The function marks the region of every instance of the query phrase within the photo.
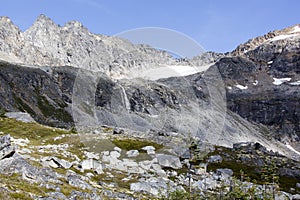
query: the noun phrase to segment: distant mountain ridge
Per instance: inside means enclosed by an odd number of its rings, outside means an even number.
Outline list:
[[[29,65],[48,66],[64,66],[66,65],[94,71],[100,71],[109,74],[120,74],[129,68],[140,67],[145,67],[151,64],[165,64],[174,62],[174,60],[167,52],[154,49],[147,45],[135,45],[126,40],[117,37],[94,34],[90,33],[80,22],[74,21],[68,22],[62,27],[56,24],[49,18],[44,15],[40,15],[31,27],[23,33],[17,26],[16,27],[8,17],[0,17],[0,31],[1,35],[0,42],[0,58],[7,60]]]

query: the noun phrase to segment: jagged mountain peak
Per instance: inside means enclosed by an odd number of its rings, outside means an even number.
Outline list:
[[[5,16],[0,16],[0,29],[6,29],[6,31],[15,31],[20,32],[20,30],[12,21],[9,17]]]
[[[0,38],[3,48],[1,48],[0,59],[7,60],[8,55],[15,62],[29,65],[46,66],[59,66],[66,65],[96,71],[104,72],[110,75],[112,73],[117,75],[127,72],[129,68],[142,67],[169,63],[174,61],[171,56],[161,51],[148,47],[143,47],[133,44],[126,40],[116,37],[112,37],[101,35],[91,33],[83,24],[77,21],[71,21],[67,23],[62,27],[58,25],[48,17],[42,14],[36,20],[30,28],[23,32],[18,29],[11,28],[6,25],[1,27],[4,37]],[[3,18],[2,21],[7,22],[7,18]],[[8,35],[10,40],[6,39]]]
[[[300,36],[300,24],[297,24],[283,29],[281,30],[277,30],[271,31],[266,34],[262,36],[257,37],[250,39],[245,43],[241,44],[233,51],[231,53],[232,56],[243,55],[248,52],[268,42],[272,42],[280,40],[291,39]]]
[[[72,27],[81,28],[85,28],[83,24],[80,22],[75,20],[71,20],[73,21],[68,22],[63,26],[65,27],[69,27],[67,28]]]
[[[0,21],[1,25],[3,23],[12,23],[11,19],[9,17],[5,16],[0,16]]]
[[[44,27],[47,28],[54,27],[58,27],[58,25],[50,18],[43,14],[42,14],[40,15],[39,15],[33,24],[29,29],[34,28],[40,28]]]

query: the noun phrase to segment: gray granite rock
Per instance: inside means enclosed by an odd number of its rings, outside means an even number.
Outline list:
[[[172,155],[160,154],[156,154],[156,157],[158,161],[158,164],[162,166],[163,167],[169,167],[174,169],[178,169],[182,168],[182,165],[178,157]]]

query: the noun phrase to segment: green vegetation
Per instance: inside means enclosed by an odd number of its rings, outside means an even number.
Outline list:
[[[14,99],[16,103],[16,107],[21,111],[29,113],[31,116],[35,116],[37,114],[29,107],[31,106],[29,106],[24,102],[23,101],[21,98],[17,97],[13,94],[13,99]]]
[[[35,183],[30,183],[30,184],[26,181],[22,179],[21,175],[16,174],[6,175],[0,174],[0,181],[5,184],[10,192],[9,191],[10,198],[15,199],[33,199],[30,197],[30,193],[31,194],[38,196],[42,196],[49,192],[53,191],[53,190],[42,187],[39,185]]]
[[[62,104],[64,105],[59,104],[60,108],[56,108],[52,105],[49,102],[46,97],[36,92],[37,93],[38,107],[41,111],[45,117],[52,117],[57,119],[60,121],[67,122],[65,123],[73,122],[73,118],[72,117],[68,112],[64,110],[64,107],[67,105]]]
[[[64,134],[71,134],[70,132],[65,130],[54,128],[44,126],[33,122],[34,123],[26,123],[18,121],[14,119],[6,118],[0,118],[0,131],[5,133],[17,138],[28,138],[30,141],[32,145],[40,145],[42,141],[53,140],[53,138]]]
[[[146,146],[151,146],[155,147],[156,150],[162,149],[163,146],[159,144],[152,142],[139,140],[129,139],[116,139],[112,140],[113,145],[114,144],[118,147],[124,150],[134,150],[132,149],[138,150],[142,150],[140,149]]]
[[[5,116],[6,110],[4,108],[0,107],[0,117],[5,118]]]
[[[236,159],[237,154],[229,149],[224,147],[217,147],[215,151],[210,153],[206,156],[206,160],[210,155],[227,155],[232,159],[223,159],[223,161],[219,163],[209,163],[207,167],[207,171],[214,171],[221,168],[227,168],[232,169],[235,177],[240,179],[240,170],[247,172],[246,176],[248,177],[251,182],[255,182],[262,185],[266,185],[273,190],[273,188],[277,188],[283,191],[291,193],[290,188],[294,188],[299,181],[295,178],[291,177],[281,176],[278,175],[278,168],[275,163],[275,161],[271,158],[265,158],[265,160],[270,159],[270,161],[264,163],[268,163],[261,167],[253,165],[255,163],[244,163]],[[300,192],[299,190],[295,192]]]

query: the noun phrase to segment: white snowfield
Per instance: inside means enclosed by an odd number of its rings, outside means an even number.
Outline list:
[[[238,84],[234,86],[242,90],[248,89],[248,86],[245,86]]]
[[[287,35],[280,35],[273,37],[275,38],[270,39],[270,41],[284,40],[285,39],[292,37],[300,36],[300,34],[289,34]]]
[[[296,82],[288,83],[291,85],[300,85],[300,81],[294,81]]]
[[[275,36],[275,37],[269,40],[269,41],[273,41],[282,40],[293,37],[297,37],[300,36],[300,28],[299,26],[295,26],[292,31],[286,34],[282,35]]]
[[[177,77],[186,76],[194,74],[205,71],[211,66],[215,63],[211,63],[213,64],[202,66],[193,66],[173,65],[164,65],[154,68],[143,70],[137,70],[130,73],[129,78],[141,78],[149,80],[157,80],[162,78]]]
[[[299,152],[292,147],[289,143],[286,143],[286,147],[297,154],[300,155],[300,152]]]
[[[274,81],[272,83],[275,85],[280,85],[284,83],[284,82],[288,82],[292,79],[290,78],[273,78]]]
[[[299,32],[300,34],[300,26],[298,25],[299,26],[295,26],[293,31],[290,33],[298,33]]]

